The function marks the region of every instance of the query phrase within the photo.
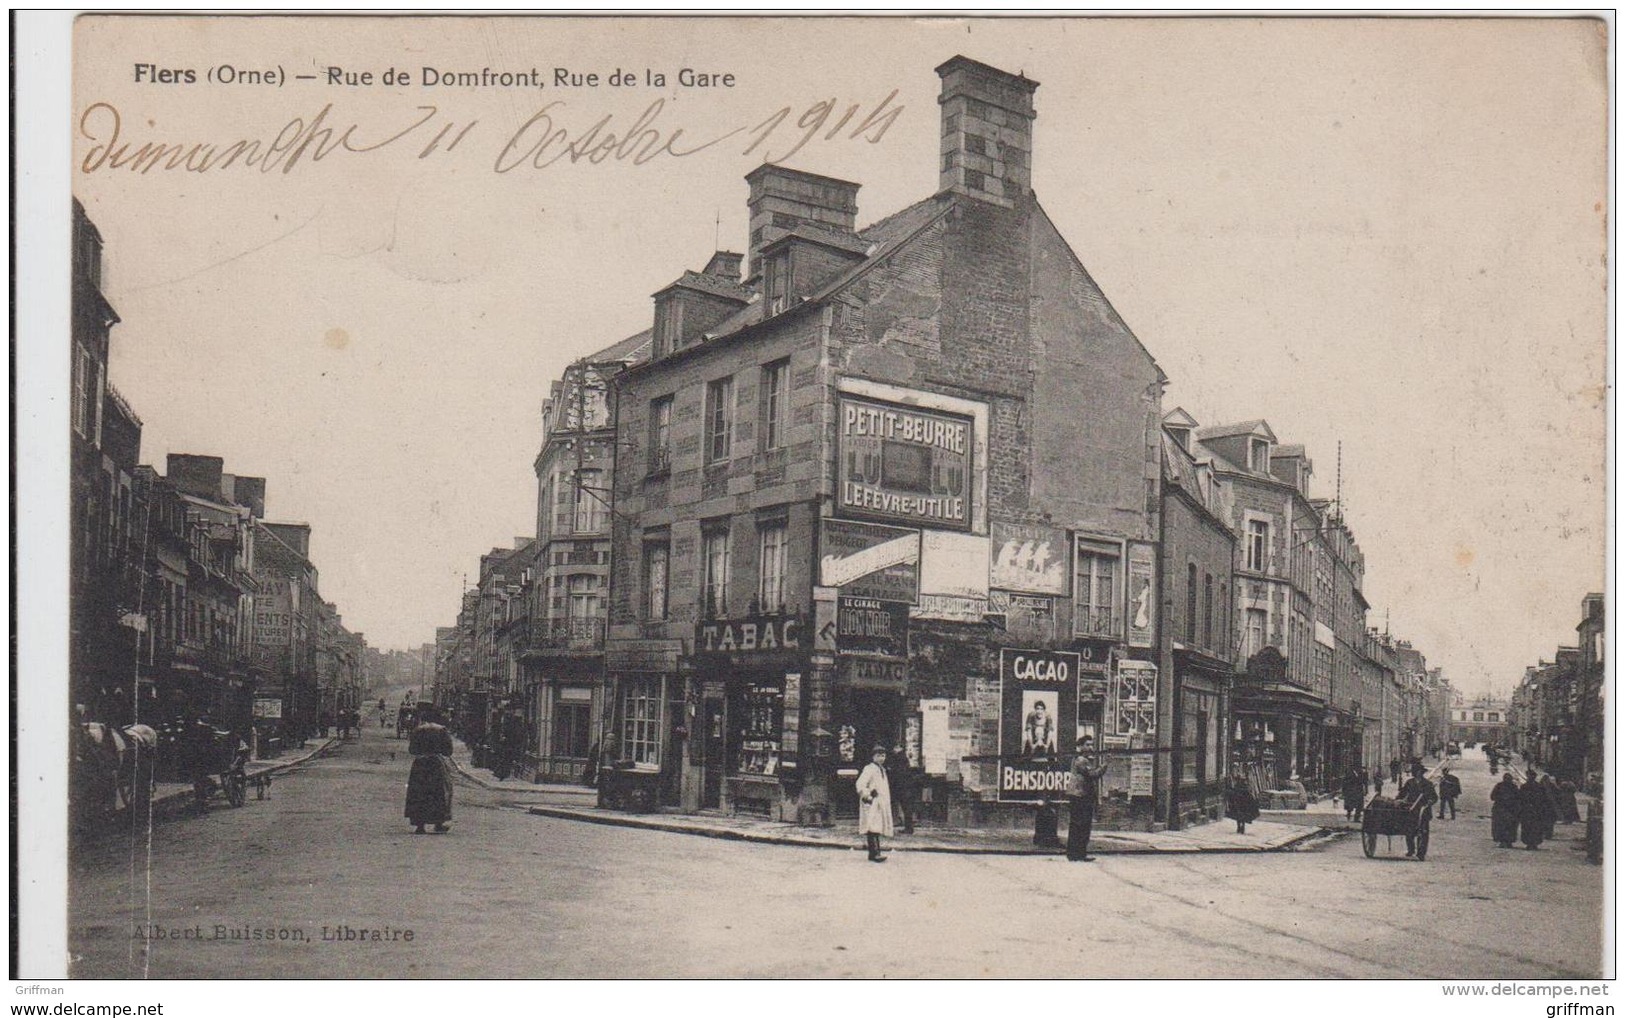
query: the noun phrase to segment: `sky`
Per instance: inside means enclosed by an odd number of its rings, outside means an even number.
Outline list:
[[[1511,690],[1527,665],[1572,641],[1583,594],[1604,588],[1607,527],[1606,52],[1602,23],[1582,20],[1052,19],[198,19],[85,17],[75,27],[73,187],[105,238],[104,288],[119,315],[110,377],[144,421],[143,460],[160,465],[171,451],[221,455],[229,472],[266,477],[269,517],[309,522],[322,593],[375,647],[414,647],[451,622],[482,553],[533,534],[542,399],[564,365],[650,325],[653,293],[721,248],[745,249],[745,174],[765,160],[860,182],[859,223],[872,222],[937,189],[937,65],[958,53],[1038,80],[1033,186],[1045,209],[1170,380],[1163,407],[1182,406],[1204,425],[1264,417],[1282,442],[1308,446],[1316,496],[1341,495],[1367,562],[1368,621],[1412,641],[1464,691]],[[285,138],[275,162],[141,172],[109,155],[114,109],[121,143],[216,144]],[[423,85],[423,77],[486,69],[538,73],[543,87]],[[659,141],[546,162],[606,116],[605,130]],[[559,85],[554,70],[599,76],[597,84]],[[243,71],[279,71],[282,84],[245,83]],[[714,84],[678,84],[683,67],[714,75]],[[196,81],[154,82],[159,70],[192,71]],[[544,127],[567,135],[538,151]],[[383,84],[391,67],[412,83]]]

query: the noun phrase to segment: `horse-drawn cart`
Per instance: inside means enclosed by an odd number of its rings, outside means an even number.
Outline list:
[[[1388,838],[1388,850],[1392,850],[1392,837],[1397,836],[1415,839],[1417,861],[1425,860],[1429,841],[1429,822],[1422,814],[1430,807],[1420,800],[1414,805],[1398,800],[1377,796],[1366,805],[1362,820],[1361,837],[1364,853],[1368,858],[1375,857],[1379,835]]]
[[[206,733],[196,729],[190,735],[189,753],[193,754],[191,765],[195,803],[199,811],[206,811],[209,797],[216,791],[224,792],[227,802],[234,808],[244,806],[248,781],[246,770],[248,746],[229,731],[211,728]]]

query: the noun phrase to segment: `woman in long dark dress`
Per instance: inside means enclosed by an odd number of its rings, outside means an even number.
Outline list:
[[[431,716],[412,731],[408,749],[414,758],[408,782],[405,816],[415,827],[414,833],[423,835],[426,824],[433,824],[435,833],[445,833],[452,814],[453,788],[452,743],[449,731]]]
[[[1520,808],[1520,791],[1511,772],[1504,772],[1501,782],[1492,789],[1491,835],[1498,847],[1510,848],[1517,839]]]
[[[1555,817],[1555,811],[1549,796],[1538,778],[1530,777],[1519,790],[1519,818],[1521,839],[1528,850],[1535,850],[1549,837]]]
[[[1244,834],[1248,823],[1255,821],[1260,815],[1260,809],[1248,782],[1238,770],[1231,775],[1226,794],[1226,816],[1236,822],[1238,834]]]

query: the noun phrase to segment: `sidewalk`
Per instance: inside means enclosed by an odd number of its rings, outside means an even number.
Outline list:
[[[814,848],[858,850],[862,843],[851,824],[820,828],[715,812],[637,814],[597,807],[597,790],[579,785],[537,784],[517,778],[498,780],[487,770],[473,768],[469,747],[454,739],[453,763],[460,773],[485,789],[563,799],[526,806],[531,815],[590,823],[740,841]],[[1095,831],[1090,842],[1090,854],[1119,854],[1283,851],[1324,836],[1320,826],[1265,821],[1250,824],[1247,835],[1237,835],[1231,822],[1222,820],[1177,831],[1158,832]],[[919,828],[915,834],[886,839],[888,851],[1007,855],[1061,855],[1063,849],[1032,846],[1030,829]]]
[[[861,840],[850,823],[827,828],[807,827],[762,819],[713,813],[691,814],[674,813],[634,814],[588,806],[546,804],[530,806],[527,811],[536,816],[732,840],[815,848],[860,850]],[[1220,821],[1177,831],[1158,832],[1096,831],[1090,841],[1090,852],[1097,855],[1163,853],[1284,851],[1322,835],[1321,829],[1267,822],[1250,823],[1248,833],[1239,836],[1230,822]],[[885,839],[887,851],[1006,855],[1060,855],[1063,849],[1032,846],[1030,829],[917,828],[916,834]]]
[[[489,770],[474,767],[472,763],[472,751],[460,740],[454,738],[452,761],[455,768],[465,777],[486,789],[534,794],[539,793],[580,799],[583,804],[595,804],[597,795],[595,788],[576,784],[535,783],[516,777],[497,779]]]

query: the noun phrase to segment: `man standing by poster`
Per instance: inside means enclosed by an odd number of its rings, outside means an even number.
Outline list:
[[[1094,861],[1094,857],[1086,854],[1098,798],[1099,781],[1107,767],[1097,760],[1092,736],[1084,735],[1077,740],[1075,757],[1071,766],[1068,785],[1068,794],[1070,801],[1069,825],[1066,849],[1067,858],[1071,861]]]

